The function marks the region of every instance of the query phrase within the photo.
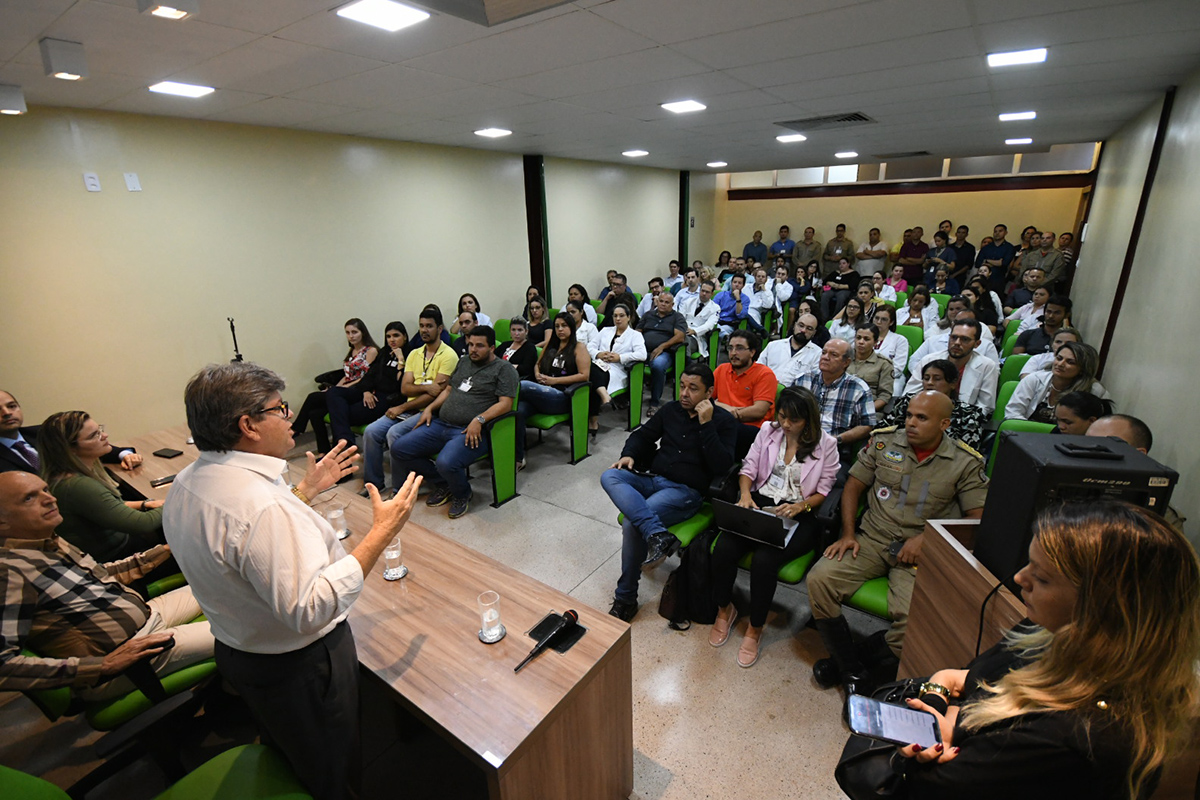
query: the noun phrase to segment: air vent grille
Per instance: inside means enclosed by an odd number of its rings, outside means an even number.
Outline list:
[[[861,112],[844,113],[777,122],[776,125],[806,134],[814,131],[844,128],[868,124],[874,124],[876,120]]]

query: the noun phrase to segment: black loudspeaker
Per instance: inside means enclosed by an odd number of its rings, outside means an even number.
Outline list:
[[[1098,498],[1122,500],[1163,514],[1179,475],[1120,439],[1024,432],[1003,432],[974,549],[975,557],[1019,596],[1013,577],[1027,562],[1033,522],[1041,510],[1056,503],[1093,500]]]

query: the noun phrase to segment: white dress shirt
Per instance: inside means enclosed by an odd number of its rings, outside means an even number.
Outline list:
[[[651,292],[647,292],[642,298],[637,307],[637,312],[639,319],[649,313],[652,308],[656,298]]]
[[[1004,419],[1029,419],[1040,404],[1048,400],[1053,373],[1049,371],[1040,371],[1021,378],[1004,410]],[[1109,394],[1099,382],[1094,382],[1089,392],[1102,399],[1109,399]]]
[[[838,338],[853,343],[855,337],[856,329],[855,325],[839,320],[833,320],[828,327],[831,338]]]
[[[752,286],[749,291],[750,295],[750,307],[747,314],[759,325],[763,325],[763,315],[775,308],[775,297],[773,286],[768,282],[762,290],[754,290]]]
[[[596,309],[589,303],[582,303],[582,311],[585,321],[595,326],[598,320]]]
[[[685,302],[690,300],[693,301],[699,297],[700,289],[699,284],[695,291],[690,290],[685,283],[676,294],[675,308],[683,314],[683,307]]]
[[[800,350],[793,354],[791,347],[791,337],[768,343],[756,361],[769,367],[775,375],[777,382],[785,386],[792,386],[799,375],[818,368],[821,349],[812,342],[808,342]]]
[[[783,308],[791,299],[794,289],[793,284],[787,280],[780,282],[772,278],[767,282],[775,298],[774,303],[774,309],[777,315],[782,314]]]
[[[897,294],[895,289],[891,286],[885,283],[881,286],[876,295],[883,301],[895,303],[897,300]]]
[[[576,335],[577,341],[584,343],[590,355],[594,356],[598,350],[594,349],[599,339],[599,331],[593,323],[585,319],[576,329]]]
[[[931,301],[930,305],[925,306],[922,310],[922,320],[924,330],[929,330],[931,326],[935,326],[940,317],[939,309],[937,303]],[[897,310],[897,325],[909,325],[914,324],[910,321],[910,309],[907,304]]]
[[[926,337],[921,346],[909,357],[910,368],[932,352],[948,349],[951,328],[942,329],[933,328],[936,332]],[[986,357],[999,364],[1000,360],[1000,355],[996,348],[989,332],[984,328],[984,337],[977,347],[975,352]]]
[[[597,346],[597,352],[612,351],[620,356],[620,362],[611,362],[594,359],[594,363],[609,373],[609,381],[606,389],[611,393],[624,388],[628,385],[628,372],[631,365],[637,362],[643,362],[648,358],[643,334],[630,326],[618,337],[615,326],[601,329]]]
[[[1020,377],[1022,378],[1029,374],[1036,372],[1047,371],[1052,369],[1055,353],[1051,352],[1045,352],[1039,354],[1030,356],[1025,362],[1020,373]]]
[[[695,331],[694,339],[697,341],[698,351],[702,356],[708,357],[708,339],[710,332],[718,325],[720,310],[718,304],[710,300],[701,308],[699,314],[695,313],[699,300],[699,295],[697,294],[688,298],[679,308],[685,319],[686,328]]]
[[[910,345],[906,337],[889,330],[885,332],[883,339],[878,344],[875,351],[891,360],[894,366],[894,385],[893,394],[897,397],[901,397],[906,379],[904,374],[909,358]]]
[[[959,379],[958,398],[959,402],[976,405],[989,415],[995,410],[999,365],[988,358],[973,351],[966,367],[962,369]],[[905,395],[920,391],[922,387],[921,374],[923,366],[930,361],[950,358],[946,348],[929,354],[909,368],[912,374],[903,390]]]
[[[273,654],[294,651],[322,638],[344,619],[362,589],[364,578],[359,562],[346,553],[329,523],[295,496],[282,478],[286,461],[269,456],[238,451],[220,452],[202,451],[197,461],[181,470],[162,510],[165,537],[217,639],[230,647],[247,652]]]

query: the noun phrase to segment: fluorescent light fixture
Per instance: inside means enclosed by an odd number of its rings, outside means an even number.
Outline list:
[[[389,31],[394,32],[430,18],[430,13],[390,0],[359,0],[337,10],[337,15]]]
[[[83,44],[76,42],[46,38],[39,40],[39,48],[41,53],[45,74],[60,79],[73,81],[88,77],[88,71]]]
[[[987,59],[989,67],[997,67],[1026,64],[1039,63],[1046,61],[1048,51],[1045,47],[1027,50],[993,53],[988,54]]]
[[[1025,111],[1023,112],[1003,113],[999,114],[999,121],[1004,122],[1030,120],[1036,119],[1037,115],[1035,111]]]
[[[666,103],[661,105],[662,108],[677,114],[701,111],[706,109],[705,105],[694,100],[685,100]]]
[[[25,114],[27,109],[22,89],[18,86],[8,85],[0,85],[0,114],[11,115],[18,115]]]
[[[499,128],[484,128],[473,132],[479,136],[489,138],[497,138],[507,136],[512,134],[512,131]]]
[[[844,151],[842,152],[835,153],[835,157],[842,159],[849,158],[854,158],[858,157],[858,153],[855,151]]]
[[[805,135],[796,133],[797,134],[792,134],[780,135],[776,137],[777,141],[784,143],[789,143],[806,141],[807,137]]]
[[[167,94],[191,98],[198,98],[213,93],[215,89],[210,87],[181,83],[170,81],[163,81],[148,87],[150,91],[158,93]]]
[[[139,13],[146,13],[161,18],[171,20],[181,20],[197,14],[199,10],[198,0],[169,0],[163,4],[155,0],[138,0]]]
[[[643,157],[649,155],[648,151],[637,149],[623,151],[621,155],[632,158],[636,158]]]
[[[1005,140],[1005,145],[1023,145],[1032,144],[1032,138],[1011,138]]]
[[[706,166],[710,168],[720,168],[727,167],[729,163],[722,161],[715,161],[711,162],[708,162]]]

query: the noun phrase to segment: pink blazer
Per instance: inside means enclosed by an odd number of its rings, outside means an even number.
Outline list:
[[[812,455],[801,464],[801,487],[805,497],[815,493],[827,495],[833,487],[840,464],[836,438],[823,430],[821,438]],[[771,474],[785,436],[783,429],[772,423],[766,423],[761,428],[744,461],[740,474],[749,476],[752,480],[752,487],[755,491],[765,485]]]

